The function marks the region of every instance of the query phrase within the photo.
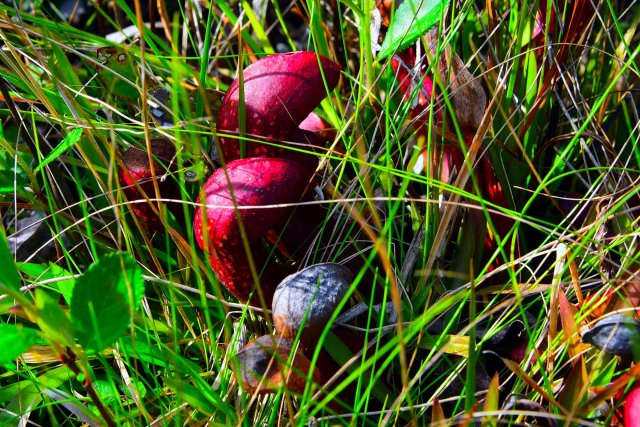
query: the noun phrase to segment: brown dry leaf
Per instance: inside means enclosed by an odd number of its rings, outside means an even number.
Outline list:
[[[29,350],[22,354],[22,358],[26,364],[39,364],[55,362],[59,362],[59,356],[51,346],[47,345],[41,345],[37,344],[30,347]]]
[[[567,260],[571,277],[571,282],[577,298],[578,306],[581,306],[584,302],[584,296],[581,289],[580,284],[580,278],[578,268],[575,261],[575,258],[570,250],[568,250],[567,255]]]
[[[575,321],[575,317],[578,312],[577,308],[569,302],[563,290],[559,289],[558,293],[559,313],[562,326],[563,337],[567,341],[568,347],[568,352],[574,365],[579,361],[574,359],[577,357],[589,347],[582,343],[578,333],[578,331],[581,327],[586,326],[583,321],[579,326]]]
[[[463,133],[468,133],[475,134],[480,125],[487,105],[487,99],[483,88],[476,78],[470,73],[465,65],[457,54],[447,49],[438,64],[439,69],[439,73],[443,81],[450,81],[449,91],[453,107],[456,113],[457,121]]]
[[[593,312],[592,317],[597,318],[602,316],[607,313],[633,308],[640,316],[640,269],[632,273],[628,272],[622,275],[621,278],[612,282],[613,287],[600,298],[600,306]],[[618,289],[622,292],[617,292]]]
[[[447,46],[438,61],[438,74],[442,83],[446,88],[456,115],[457,121],[463,134],[475,134],[480,125],[487,106],[487,98],[481,83],[469,71],[460,57]],[[436,55],[438,31],[434,28],[425,37],[432,56]]]
[[[13,306],[12,306],[7,309],[7,312],[19,318],[21,318],[31,322],[34,322],[34,320],[30,315],[24,308],[22,305],[18,304]]]
[[[446,420],[444,413],[444,411],[437,397],[435,397],[434,400],[432,408],[431,425],[440,424],[444,425],[444,424]]]
[[[502,362],[504,363],[508,370],[514,374],[540,395],[546,401],[557,408],[561,413],[565,415],[569,414],[569,411],[562,405],[551,395],[538,384],[538,382],[525,372],[517,363],[505,358],[501,358]]]

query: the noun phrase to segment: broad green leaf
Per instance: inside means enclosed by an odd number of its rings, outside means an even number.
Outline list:
[[[12,255],[9,246],[3,227],[0,226],[0,266],[2,266],[0,269],[0,294],[4,293],[5,289],[11,289],[19,291],[21,282],[21,279],[19,275]]]
[[[53,263],[49,263],[49,265],[30,263],[19,263],[18,266],[19,271],[31,277],[36,281],[40,281],[65,278],[65,277],[69,277],[68,279],[64,279],[56,282],[53,282],[49,285],[58,289],[68,303],[71,301],[72,292],[75,285],[75,279],[72,273],[65,269]]]
[[[4,323],[0,323],[0,347],[3,351],[0,351],[0,364],[14,360],[28,349],[29,347],[37,342],[37,331],[33,329],[28,328],[18,325]]]
[[[92,384],[101,401],[110,406],[117,406],[121,401],[119,392],[112,383],[104,380],[95,380]]]
[[[612,357],[608,360],[605,358],[603,362],[593,367],[592,376],[590,383],[592,387],[604,387],[612,382],[615,376],[618,365],[617,358]]]
[[[77,128],[69,132],[66,136],[40,163],[34,170],[34,174],[38,172],[47,165],[58,158],[61,155],[76,144],[80,140],[82,133],[82,128]]]
[[[140,92],[136,85],[140,78],[138,66],[132,56],[122,48],[118,47],[104,47],[97,50],[97,59],[104,65],[98,68],[98,75],[106,87],[107,93],[132,100],[137,100],[140,96]]]
[[[61,344],[67,347],[74,347],[73,328],[68,315],[57,302],[53,299],[43,290],[36,291],[36,316],[35,320],[38,325],[44,334],[44,338],[51,343]]]
[[[381,48],[378,58],[383,59],[390,56],[397,51],[400,51],[408,47],[440,21],[450,0],[405,0],[398,8],[395,14]]]
[[[135,378],[131,378],[131,385],[134,389],[140,399],[144,399],[148,392],[147,388],[143,382],[138,380]],[[124,387],[124,394],[132,399],[133,397],[130,387]]]
[[[131,316],[139,305],[144,293],[144,283],[141,270],[135,260],[126,253],[113,253],[102,258],[88,268],[86,272],[78,279],[72,293],[71,304],[71,318],[73,322],[78,342],[88,351],[101,351],[125,334],[131,322]]]

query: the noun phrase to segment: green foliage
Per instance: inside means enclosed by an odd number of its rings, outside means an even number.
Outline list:
[[[135,260],[125,253],[113,253],[103,257],[94,264],[77,280],[73,290],[70,306],[70,315],[74,326],[76,339],[87,351],[99,351],[105,348],[123,335],[130,326],[132,316],[139,306],[144,293],[144,282],[142,278],[142,273]]]
[[[110,406],[117,406],[120,399],[120,395],[117,389],[115,389],[113,383],[106,381],[102,380],[98,380],[93,382],[93,386],[103,402]]]
[[[75,279],[69,271],[56,264],[50,263],[48,265],[32,263],[19,263],[18,268],[20,272],[32,278],[37,283],[44,281],[53,281],[50,285],[52,288],[57,290],[64,298],[66,302],[71,301],[72,292],[75,285]]]
[[[134,60],[132,55],[124,49],[116,47],[104,47],[97,50],[97,59],[101,65],[98,69],[98,73],[108,93],[131,100],[137,100],[140,95],[137,88],[137,83],[140,78],[137,65]]]
[[[21,415],[28,408],[38,407],[46,397],[41,391],[46,390],[55,389],[67,383],[72,379],[73,375],[67,366],[59,366],[43,371],[42,373],[30,372],[31,378],[26,379],[14,378],[13,382],[0,388],[0,402],[3,402],[3,409],[6,411],[0,412],[0,424],[15,424],[16,419],[10,415],[15,414]]]
[[[19,325],[5,324],[0,324],[0,348],[2,348],[2,352],[0,354],[0,365],[14,360],[18,357],[32,345],[38,342],[37,334],[36,330]]]
[[[60,306],[57,301],[52,298],[44,291],[41,290],[36,293],[35,310],[36,308],[36,322],[42,331],[46,340],[53,345],[61,345],[65,347],[75,347],[73,327],[68,315]]]
[[[25,185],[27,185],[28,181],[27,175],[18,162],[17,166],[13,158],[5,151],[0,151],[0,195],[23,194]],[[0,140],[5,138],[1,135],[2,131],[2,126],[0,123]]]
[[[78,128],[70,131],[68,134],[55,149],[44,158],[33,171],[34,175],[37,173],[47,165],[56,159],[76,144],[80,139],[82,135],[82,129]]]
[[[450,2],[449,0],[405,0],[399,6],[389,27],[388,32],[381,47],[378,58],[382,60],[412,45],[419,37],[423,35],[443,18],[446,9]]]
[[[0,227],[0,265],[4,266],[0,270],[0,291],[7,292],[8,290],[19,291],[21,280],[13,259],[3,227]]]
[[[93,2],[83,19],[59,18],[46,7],[52,2],[0,2],[0,306],[0,423],[148,425],[314,425],[531,424],[555,417],[559,424],[618,424],[626,386],[639,372],[631,363],[640,304],[638,229],[640,158],[636,88],[640,21],[624,1],[490,1],[406,0],[392,13],[382,7],[390,2],[341,0],[162,2],[162,9],[146,10],[157,2]],[[261,249],[277,258],[270,266],[293,273],[317,262],[338,262],[351,270],[355,279],[313,348],[299,333],[294,344],[323,374],[321,385],[307,380],[302,394],[282,387],[273,397],[244,393],[236,355],[247,341],[274,332],[271,315],[232,298],[208,264],[215,247],[202,252],[195,243],[193,217],[204,182],[219,165],[214,149],[221,136],[216,124],[223,95],[239,71],[265,55],[284,49],[316,51],[341,64],[340,86],[314,111],[330,123],[326,145],[294,147],[317,157],[316,191],[305,199],[286,227],[307,226],[316,215],[322,219],[294,253],[287,253],[293,239],[279,228],[260,242]],[[131,146],[145,149],[149,138],[165,137],[177,149],[168,169],[156,170],[159,184],[170,180],[180,186],[173,210],[164,200],[157,230],[131,208],[143,203],[126,192],[119,178],[123,151]],[[401,50],[417,52],[424,61],[394,70],[390,58]],[[486,121],[470,129],[460,108],[465,106]],[[427,48],[428,30],[440,27],[439,53]],[[379,6],[391,25],[376,27],[374,7]],[[425,109],[416,108],[427,96],[428,81],[435,96]],[[487,96],[486,107],[469,88],[475,85]],[[158,24],[137,29],[149,17]],[[156,204],[155,187],[145,194]]]

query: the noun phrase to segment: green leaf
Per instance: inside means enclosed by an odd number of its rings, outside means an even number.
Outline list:
[[[0,225],[0,265],[2,266],[0,269],[0,293],[4,293],[4,289],[11,289],[17,291],[20,289],[21,279],[12,256],[4,229]]]
[[[107,93],[131,100],[136,100],[141,96],[136,84],[140,79],[139,70],[133,57],[126,51],[123,48],[110,46],[97,49],[97,59],[104,65],[98,68],[98,74],[106,87]]]
[[[604,387],[612,382],[615,376],[616,370],[618,366],[618,361],[615,357],[611,357],[608,361],[605,357],[603,362],[593,367],[592,379],[590,382],[591,386],[596,387]]]
[[[235,421],[228,424],[235,424],[236,414],[231,406],[219,395],[217,390],[213,390],[207,382],[202,378],[200,366],[195,369],[196,365],[192,363],[184,363],[186,359],[184,358],[176,358],[176,364],[182,365],[179,369],[187,373],[187,375],[195,385],[197,390],[199,390],[202,397],[204,399],[220,411],[224,412],[229,419]],[[171,383],[167,384],[171,387]],[[178,381],[176,378],[174,381]]]
[[[112,382],[110,382],[103,380],[93,380],[93,386],[101,401],[110,406],[117,406],[120,402],[120,395],[115,387]]]
[[[68,315],[57,302],[53,299],[43,290],[37,290],[36,295],[36,316],[35,320],[38,325],[44,334],[44,337],[51,343],[61,344],[67,347],[74,347],[73,329]]]
[[[87,350],[100,351],[124,335],[130,324],[133,313],[139,305],[144,293],[144,283],[141,270],[135,260],[129,255],[125,253],[113,253],[102,258],[91,266],[87,270],[77,281],[72,293],[71,304],[71,318],[73,322],[78,342]]]
[[[449,5],[450,0],[405,0],[398,8],[395,14],[381,48],[378,58],[383,59],[390,56],[397,51],[400,51],[408,47],[429,30],[443,17],[445,8]]]
[[[144,399],[148,392],[146,387],[144,383],[140,381],[135,378],[131,378],[131,385],[137,394],[140,399]],[[132,392],[130,388],[131,387],[124,387],[124,391],[125,395],[131,398],[133,398]]]
[[[66,277],[70,277],[70,278],[51,283],[51,286],[57,289],[63,296],[67,302],[71,301],[72,292],[75,285],[75,279],[72,273],[65,269],[53,263],[49,263],[49,265],[30,263],[18,263],[18,267],[19,271],[33,278],[37,282],[47,280],[58,279]]]
[[[7,194],[13,194],[16,190],[20,195],[24,192],[23,188],[28,185],[28,181],[25,175],[19,165],[17,166],[18,171],[19,172],[15,173],[11,170],[4,170],[0,168],[0,195]]]
[[[34,174],[38,172],[47,165],[58,158],[61,155],[73,146],[80,140],[82,133],[82,128],[77,128],[70,131],[67,135],[40,163],[34,170]]]
[[[205,414],[212,415],[217,412],[217,407],[204,396],[201,390],[188,384],[184,381],[169,377],[164,377],[165,384],[177,394],[179,398]]]
[[[4,323],[0,323],[0,347],[3,351],[0,351],[0,364],[14,360],[27,350],[29,347],[37,342],[37,331],[33,329],[27,328],[22,325],[17,325]]]

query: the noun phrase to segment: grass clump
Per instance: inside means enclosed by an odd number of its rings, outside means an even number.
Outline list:
[[[474,1],[390,2],[324,0],[189,2],[113,2],[103,6],[87,2],[5,2],[0,5],[0,328],[0,422],[5,423],[116,425],[323,425],[520,424],[614,424],[623,422],[624,405],[638,375],[638,223],[640,155],[638,148],[638,15],[635,1]],[[294,366],[296,379],[306,379],[302,390],[275,386],[270,394],[244,392],[239,352],[250,341],[274,333],[269,304],[257,296],[248,304],[230,296],[196,242],[193,219],[207,178],[226,163],[220,156],[220,137],[246,144],[265,143],[264,138],[244,133],[244,101],[238,132],[222,132],[215,127],[225,92],[243,70],[265,56],[291,50],[315,51],[341,66],[340,82],[314,111],[327,125],[323,148],[289,148],[281,141],[266,141],[283,149],[307,153],[318,161],[315,194],[295,205],[305,225],[318,216],[321,223],[301,240],[285,238],[300,216],[250,246],[244,229],[243,257],[251,246],[246,268],[257,282],[274,268],[297,272],[317,263],[339,263],[354,276],[325,327],[312,342],[296,335],[289,354],[278,354],[274,379]],[[151,141],[162,137],[176,149],[170,159],[156,155],[149,185],[134,199],[120,178],[125,150],[135,146],[152,156]],[[168,181],[176,189],[167,200],[160,189]],[[304,353],[305,368],[296,365],[297,352]],[[254,255],[265,252],[269,268]]]

